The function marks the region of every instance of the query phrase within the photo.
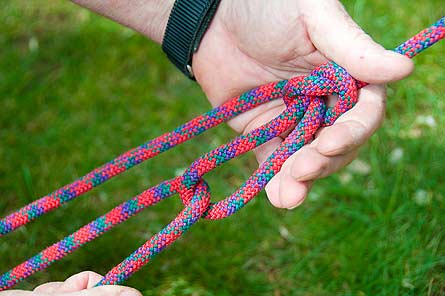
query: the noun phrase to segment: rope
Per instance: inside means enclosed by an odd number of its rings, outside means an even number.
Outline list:
[[[0,220],[0,237],[75,198],[134,166],[190,139],[219,124],[269,101],[283,99],[286,106],[286,110],[268,123],[217,148],[200,157],[180,176],[154,186],[125,202],[19,265],[0,276],[0,291],[10,288],[34,273],[43,269],[146,208],[174,194],[178,193],[185,207],[177,217],[158,233],[104,276],[97,285],[114,284],[121,283],[146,264],[157,254],[176,240],[201,218],[215,220],[225,218],[236,212],[258,194],[279,170],[288,157],[312,140],[316,131],[322,126],[332,125],[337,118],[354,106],[358,98],[358,90],[368,84],[352,78],[346,70],[332,61],[318,67],[308,75],[271,83],[256,88],[243,94],[165,134],[143,144],[121,155],[77,180],[41,198]],[[295,126],[297,126],[282,143],[242,186],[227,198],[215,203],[211,202],[210,188],[202,177],[208,172],[230,160],[259,146]],[[394,50],[411,58],[445,37],[445,16],[430,27],[420,32]],[[335,95],[339,98],[334,108],[327,108],[323,98],[328,95]]]

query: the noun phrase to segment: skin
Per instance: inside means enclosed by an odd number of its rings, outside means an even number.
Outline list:
[[[270,82],[307,74],[319,64],[332,60],[346,69],[353,77],[372,84],[360,90],[358,104],[338,119],[334,125],[320,130],[314,140],[289,158],[280,171],[267,185],[266,192],[271,203],[276,207],[292,209],[302,203],[316,180],[334,173],[350,163],[356,156],[360,147],[368,140],[381,124],[384,118],[386,97],[384,84],[404,78],[413,71],[413,64],[411,60],[401,55],[386,50],[378,44],[356,24],[338,0],[222,0],[216,14],[197,51],[194,55],[192,65],[196,79],[212,105],[216,106],[233,97],[256,86]],[[73,0],[78,4],[118,22],[139,32],[156,42],[161,43],[174,0]],[[124,292],[135,293],[130,295],[141,295],[136,291],[127,287],[114,286],[91,288],[101,275],[87,272],[76,275],[62,283],[48,283],[38,287],[34,292],[18,291],[2,292],[0,296],[41,295],[120,295]],[[258,107],[230,121],[229,125],[238,132],[246,133],[276,117],[285,107],[282,101],[276,101]],[[259,147],[255,151],[258,162],[263,162],[278,146],[286,135],[284,134]],[[329,97],[328,104],[333,105],[337,98]]]
[[[136,290],[132,288],[121,286],[109,286],[93,287],[102,277],[101,275],[90,271],[85,271],[70,277],[63,282],[48,282],[37,287],[32,291],[13,290],[2,292],[0,292],[0,296],[69,296],[142,296],[142,294]]]
[[[226,0],[221,2],[218,13],[204,38],[198,51],[194,56],[193,67],[197,80],[213,105],[218,105],[230,98],[256,86],[264,83],[306,74],[318,65],[331,59],[348,70],[353,77],[373,84],[360,90],[359,102],[353,109],[338,119],[333,126],[322,129],[312,143],[304,147],[288,159],[281,170],[269,183],[266,188],[267,195],[274,206],[282,208],[294,208],[303,202],[315,180],[328,176],[347,165],[356,157],[359,148],[363,145],[382,123],[384,117],[386,96],[383,84],[400,79],[408,75],[413,69],[412,61],[404,56],[385,50],[360,29],[347,13],[340,2],[332,0],[298,1],[282,0],[274,1],[260,0],[244,1]],[[245,133],[267,122],[284,110],[284,102],[272,102],[235,118],[229,123],[236,131]],[[263,162],[278,146],[283,140],[283,135],[256,149],[255,153],[259,163]],[[331,105],[335,102],[335,98],[329,98]]]
[[[316,180],[336,172],[348,164],[356,157],[358,150],[370,137],[383,122],[386,98],[384,84],[401,79],[410,74],[414,66],[410,59],[382,48],[353,21],[338,0],[278,0],[274,1],[260,0],[223,0],[193,59],[192,65],[196,78],[212,105],[216,106],[241,93],[262,84],[308,73],[319,64],[332,60],[345,68],[353,77],[373,84],[360,90],[359,103],[350,112],[339,118],[333,126],[320,130],[314,141],[290,157],[281,170],[269,183],[266,188],[267,196],[274,206],[282,208],[294,208],[302,203]],[[79,4],[132,28],[161,44],[173,0],[129,1],[118,0],[74,0]],[[284,102],[277,101],[261,106],[230,121],[229,125],[238,132],[245,133],[267,122],[284,110]],[[254,150],[258,161],[263,162],[282,141],[285,134]],[[329,98],[330,105],[335,102],[335,98]]]

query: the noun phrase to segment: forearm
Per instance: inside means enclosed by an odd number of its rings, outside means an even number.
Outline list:
[[[75,3],[122,24],[135,30],[155,41],[161,44],[170,12],[174,4],[174,0],[71,0]]]

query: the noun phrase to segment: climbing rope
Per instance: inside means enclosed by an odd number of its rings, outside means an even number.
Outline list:
[[[201,218],[216,220],[227,217],[236,212],[258,194],[281,168],[284,162],[304,145],[310,142],[320,127],[332,125],[336,119],[354,106],[358,98],[358,90],[368,84],[352,78],[342,67],[333,62],[329,62],[316,68],[308,75],[263,85],[234,98],[206,113],[169,132],[123,154],[75,181],[41,198],[0,220],[0,237],[24,225],[42,215],[79,196],[136,165],[188,140],[219,124],[269,101],[283,99],[287,109],[270,122],[211,151],[197,159],[182,175],[154,186],[125,202],[19,265],[0,276],[0,291],[10,288],[34,273],[45,268],[144,209],[174,194],[178,193],[185,207],[176,218],[117,266],[105,275],[97,285],[114,284],[121,283],[146,264],[157,254],[177,239]],[[202,177],[208,172],[230,160],[259,146],[297,125],[282,143],[239,189],[227,198],[215,203],[211,202],[210,188]],[[437,22],[397,47],[394,51],[411,58],[445,37],[445,16]],[[327,108],[323,97],[328,95],[336,95],[339,99],[333,108]]]

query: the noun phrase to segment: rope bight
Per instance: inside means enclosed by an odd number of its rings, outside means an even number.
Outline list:
[[[332,61],[319,66],[308,75],[271,83],[258,87],[232,99],[208,112],[195,118],[172,131],[145,143],[121,155],[77,180],[41,198],[0,220],[0,237],[71,200],[138,164],[190,139],[217,125],[266,102],[279,99],[284,99],[286,108],[282,113],[270,122],[215,149],[197,159],[182,175],[154,186],[125,202],[19,265],[0,276],[0,291],[10,288],[34,273],[45,268],[144,209],[174,194],[178,193],[185,207],[176,218],[118,265],[106,274],[97,285],[114,284],[121,283],[146,264],[157,254],[177,239],[201,218],[216,220],[224,218],[236,212],[257,195],[280,169],[289,156],[313,139],[318,127],[332,125],[338,117],[353,107],[358,98],[358,90],[368,84],[353,78],[341,67]],[[239,189],[227,198],[212,204],[209,187],[202,177],[208,172],[230,160],[264,143],[295,126],[297,126],[282,143]],[[422,31],[395,49],[399,53],[411,58],[445,37],[445,16],[430,27]],[[334,107],[327,109],[324,97],[328,95],[336,95],[339,99]]]

